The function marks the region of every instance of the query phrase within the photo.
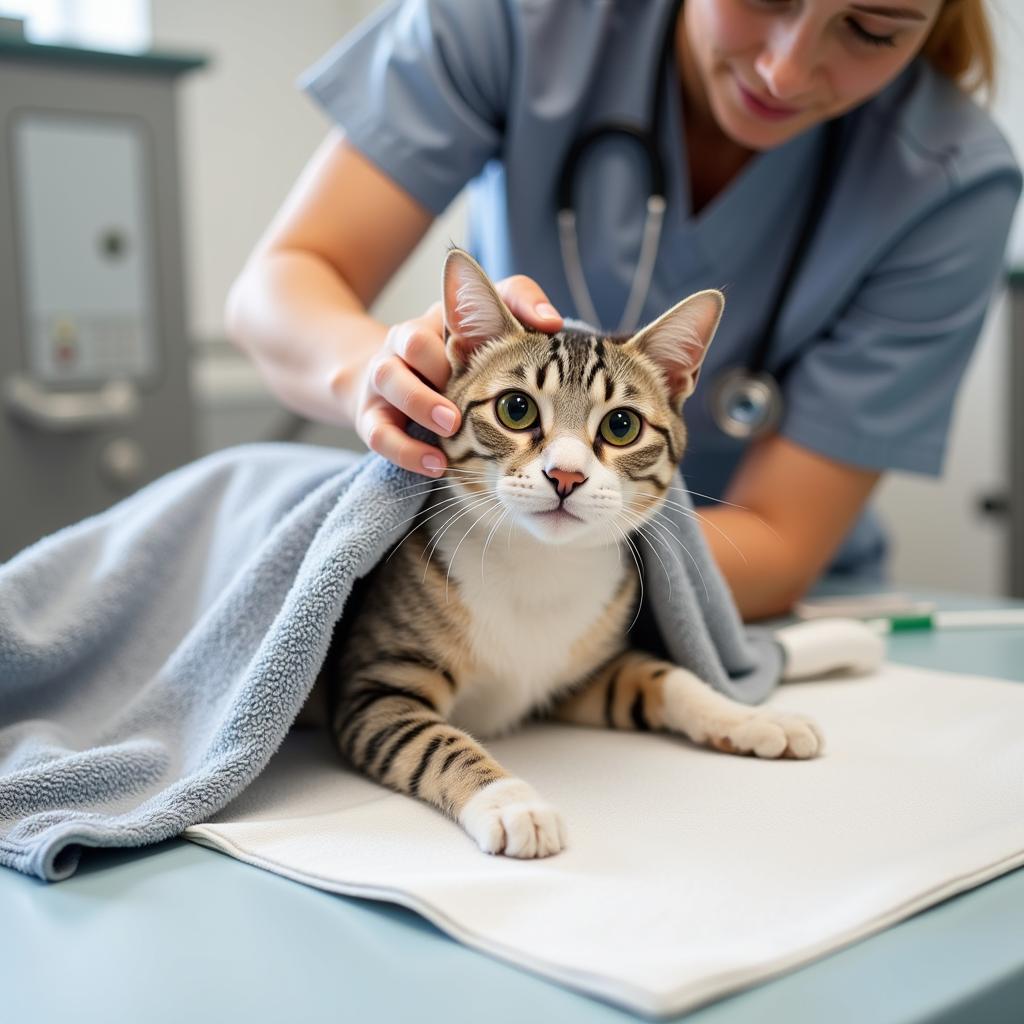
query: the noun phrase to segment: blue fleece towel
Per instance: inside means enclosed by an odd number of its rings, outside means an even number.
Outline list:
[[[47,880],[65,879],[75,871],[83,847],[137,847],[163,840],[217,813],[256,777],[277,749],[310,691],[352,587],[408,529],[426,497],[425,481],[378,457],[301,445],[254,445],[222,451],[175,471],[105,512],[46,538],[0,567],[0,863]],[[667,508],[690,556],[645,566],[645,596],[670,656],[714,685],[750,703],[763,699],[778,679],[781,657],[773,644],[747,637],[693,519]],[[672,496],[686,506],[683,491]]]

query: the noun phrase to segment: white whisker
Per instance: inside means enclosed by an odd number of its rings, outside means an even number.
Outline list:
[[[483,547],[481,557],[481,583],[485,583],[484,566],[487,548],[493,535],[500,526],[502,522],[510,513],[507,507],[500,517],[496,521],[488,534]]]
[[[423,582],[425,582],[430,560],[444,533],[455,521],[489,501],[496,500],[493,494],[489,494],[472,502],[462,511],[457,513],[445,523],[443,527],[434,535],[431,544],[425,552],[426,560]]]
[[[746,512],[752,515],[763,525],[781,542],[782,539],[769,523],[760,516],[753,512],[749,507],[733,503],[726,500],[703,494],[683,488],[671,487],[667,489],[686,493],[695,497],[699,497]]]
[[[677,542],[677,538],[672,537],[661,523],[655,521],[655,516],[650,517],[646,521],[635,512],[630,512],[629,514],[638,517],[644,525],[658,531],[659,538],[664,544],[681,569],[683,568],[672,546]],[[679,546],[685,547],[682,538],[674,524],[668,521],[668,525],[676,529]]]
[[[710,600],[709,592],[698,562],[680,538],[680,546],[693,564],[696,570],[705,591],[706,598]]]
[[[681,541],[683,536],[678,525],[667,517],[664,513],[659,510],[651,510],[651,506],[641,506],[634,502],[628,502],[627,506],[647,516],[647,520],[653,524],[656,521],[664,528],[672,530]]]
[[[669,600],[671,603],[672,597],[672,578],[663,560],[654,545],[643,524],[639,522],[634,522],[632,528],[639,536],[646,541],[661,565],[667,581],[669,590]],[[626,518],[628,522],[633,522],[633,516],[624,509],[620,509],[619,514]]]
[[[440,483],[440,477],[438,481],[431,481],[424,485],[418,493],[423,494],[429,493],[433,490],[441,491],[454,489],[472,481],[466,481],[460,480],[446,484]],[[411,485],[407,488],[400,489],[397,493],[401,493],[407,491],[402,497],[394,499],[389,499],[382,504],[391,504],[400,503],[408,500],[415,495],[413,489],[421,486],[420,484]],[[478,482],[484,483],[487,481],[482,478]]]
[[[696,520],[709,526],[722,536],[734,549],[747,565],[749,564],[745,555],[735,542],[722,528],[693,509],[678,504],[663,498],[663,503],[675,509],[688,518]],[[782,540],[768,524],[764,523],[777,539]],[[646,492],[638,492],[642,495],[654,497]]]
[[[665,523],[661,525],[660,520],[657,524],[663,531],[666,526],[670,527],[675,531],[679,544],[688,555],[690,554],[685,545],[685,542],[678,526],[670,520],[665,519]],[[649,521],[653,527],[655,524],[654,520],[661,516],[661,512],[656,512]],[[738,553],[743,557],[742,552],[737,548]],[[726,535],[726,539],[732,543],[730,538]]]
[[[421,522],[414,525],[392,550],[385,561],[389,561],[405,540],[431,519],[443,513],[448,507],[461,501],[472,500],[470,496],[456,495],[434,504],[429,504],[411,516],[406,518],[396,525],[396,528],[422,515],[427,516]]]
[[[449,601],[448,597],[449,591],[450,574],[459,549],[472,530],[480,521],[502,504],[500,499],[492,495],[492,498],[495,504],[483,512],[470,526],[460,539],[448,561],[448,569],[446,574],[445,591],[445,595],[446,605]]]
[[[437,479],[442,479],[446,476],[457,477],[475,477],[490,478],[495,474],[483,469],[464,469],[450,465],[446,467],[444,474]]]
[[[630,551],[637,569],[640,588],[640,597],[636,613],[629,627],[627,627],[627,633],[635,624],[639,616],[642,605],[644,595],[643,572],[641,566],[641,562],[634,546],[627,535],[612,520],[611,522],[615,529],[619,532]]]

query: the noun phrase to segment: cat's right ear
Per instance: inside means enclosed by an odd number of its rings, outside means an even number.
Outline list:
[[[448,252],[443,271],[443,305],[447,355],[453,370],[459,371],[467,367],[474,352],[489,342],[522,331],[521,326],[500,297],[484,271],[471,255],[460,249],[454,248]]]

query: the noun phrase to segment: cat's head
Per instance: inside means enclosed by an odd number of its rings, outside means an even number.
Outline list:
[[[630,337],[620,338],[567,329],[551,335],[528,329],[513,316],[476,260],[457,248],[448,253],[443,275],[444,309],[448,359],[453,370],[445,394],[462,412],[462,424],[455,436],[439,440],[449,462],[449,478],[470,494],[495,498],[516,523],[544,542],[581,546],[616,543],[651,516],[664,499],[687,440],[681,413],[684,400],[694,391],[703,357],[721,318],[725,300],[719,291],[697,292]]]

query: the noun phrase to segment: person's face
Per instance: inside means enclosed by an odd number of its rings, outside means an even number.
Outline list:
[[[943,0],[687,0],[683,8],[685,43],[689,51],[688,86],[698,85],[705,104],[720,129],[734,142],[761,151],[779,145],[813,125],[843,113],[881,90],[910,62],[923,45],[942,7]]]

